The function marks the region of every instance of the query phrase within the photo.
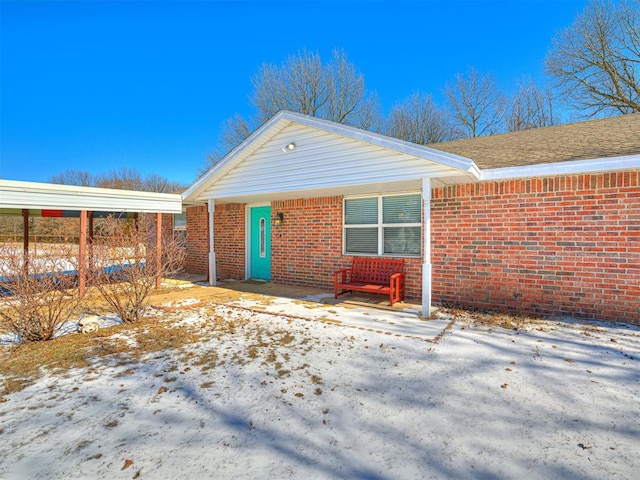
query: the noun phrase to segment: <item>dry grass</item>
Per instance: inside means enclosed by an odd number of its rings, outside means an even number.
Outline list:
[[[0,388],[0,397],[20,390],[34,383],[47,372],[62,373],[73,368],[88,367],[98,358],[109,358],[121,364],[138,362],[151,353],[167,350],[179,351],[187,345],[200,341],[202,337],[202,332],[190,326],[177,325],[169,321],[157,321],[157,319],[146,319],[135,325],[117,325],[89,335],[76,334],[66,335],[47,342],[38,342],[0,349],[0,362],[3,366],[2,376],[4,381]],[[129,342],[115,335],[119,333],[126,333],[131,342],[135,342],[137,347],[133,348]]]
[[[465,322],[477,325],[482,325],[490,327],[496,327],[514,330],[519,330],[529,325],[534,324],[539,322],[540,318],[518,314],[475,310],[465,310],[455,307],[441,307],[440,311],[447,314],[452,315],[457,322]]]
[[[169,309],[157,306],[161,318],[145,318],[134,324],[122,324],[103,329],[90,335],[75,334],[65,335],[47,342],[38,342],[0,349],[0,363],[3,367],[0,377],[0,397],[26,388],[47,373],[64,374],[67,370],[75,368],[89,368],[99,362],[107,361],[117,365],[132,366],[121,375],[132,373],[136,363],[152,361],[164,357],[162,352],[169,351],[177,356],[182,364],[205,371],[230,363],[242,364],[255,361],[271,365],[277,375],[281,377],[290,375],[290,370],[285,365],[290,357],[285,350],[300,342],[308,343],[308,339],[298,339],[285,329],[266,330],[249,325],[250,320],[232,315],[221,316],[216,310],[215,304],[198,303],[176,309]],[[250,345],[246,351],[225,352],[216,347],[204,348],[201,344],[196,352],[186,347],[208,339],[240,334],[250,339]],[[106,304],[97,297],[96,292],[90,291],[87,296],[91,311],[98,313],[107,313]],[[183,314],[189,311],[197,311],[203,321],[186,325],[179,322]],[[156,304],[170,292],[164,290],[158,291],[151,303]],[[170,383],[175,377],[165,376],[165,382]],[[167,370],[165,374],[177,370],[176,366]]]

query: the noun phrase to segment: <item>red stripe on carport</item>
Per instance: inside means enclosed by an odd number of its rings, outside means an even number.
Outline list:
[[[42,213],[42,217],[53,218],[59,218],[63,217],[63,211],[61,210],[44,210],[43,208]]]

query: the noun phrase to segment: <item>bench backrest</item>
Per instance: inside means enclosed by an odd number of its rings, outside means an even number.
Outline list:
[[[403,273],[404,269],[404,259],[369,258],[367,257],[354,257],[352,261],[351,277],[351,281],[358,282],[364,282],[383,285],[388,285],[392,275],[396,273]]]

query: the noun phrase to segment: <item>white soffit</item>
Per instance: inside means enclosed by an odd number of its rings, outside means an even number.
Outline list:
[[[82,210],[97,211],[156,213],[182,213],[182,200],[180,194],[171,194],[110,189],[29,182],[4,180],[0,180],[0,209],[42,209],[78,211]]]
[[[457,177],[464,176],[469,182],[479,179],[480,171],[473,161],[466,158],[329,121],[289,112],[280,112],[265,124],[192,185],[183,195],[186,202],[200,202],[209,198],[222,199],[264,194],[312,190],[327,190],[357,185],[423,178]],[[283,151],[283,147],[292,143],[296,146],[291,150]]]

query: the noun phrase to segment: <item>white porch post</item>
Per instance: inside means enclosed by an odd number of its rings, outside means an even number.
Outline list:
[[[208,199],[208,211],[209,243],[209,253],[208,257],[209,263],[209,284],[213,286],[217,285],[216,268],[216,258],[214,248],[214,214],[215,204],[213,199]]]
[[[422,316],[429,317],[432,298],[431,297],[432,274],[431,255],[431,226],[430,222],[431,218],[430,206],[431,200],[431,182],[429,178],[423,178],[422,183],[423,214],[424,236],[422,274]]]

